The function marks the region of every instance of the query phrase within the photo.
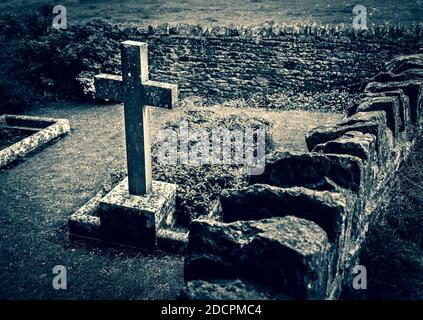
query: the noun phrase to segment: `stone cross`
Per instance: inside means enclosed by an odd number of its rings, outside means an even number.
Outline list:
[[[119,102],[124,101],[124,112],[126,143],[128,176],[128,186],[130,195],[144,195],[150,193],[152,188],[151,144],[150,131],[150,124],[151,106],[169,109],[173,108],[176,102],[178,93],[176,84],[169,84],[149,80],[148,71],[148,51],[146,43],[133,41],[123,41],[121,46],[122,76],[106,74],[98,74],[95,78],[96,97],[108,100],[113,100]]]

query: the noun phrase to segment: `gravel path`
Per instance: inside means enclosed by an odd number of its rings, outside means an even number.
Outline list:
[[[183,258],[179,256],[145,254],[129,250],[99,247],[95,245],[69,242],[67,231],[67,217],[92,197],[111,174],[125,167],[125,162],[122,105],[110,105],[56,104],[42,109],[34,110],[28,114],[69,119],[73,130],[69,135],[11,167],[0,171],[0,288],[0,299],[46,299],[50,298],[91,299],[171,299],[176,298],[183,284]],[[303,137],[305,132],[319,123],[336,121],[341,117],[336,114],[324,114],[296,111],[271,111],[264,113],[258,109],[246,110],[223,108],[215,112],[259,112],[275,124],[273,131],[278,148],[284,148],[301,150],[305,147]],[[52,270],[55,265],[65,265],[68,275],[68,289],[56,291],[52,286]],[[178,111],[153,111],[153,137],[163,121],[178,116]]]

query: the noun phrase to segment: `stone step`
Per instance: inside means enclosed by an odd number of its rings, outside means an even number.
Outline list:
[[[364,99],[360,103],[357,108],[357,112],[385,111],[386,115],[386,124],[388,128],[392,131],[394,138],[398,137],[399,131],[402,124],[400,113],[399,101],[398,97],[392,96],[378,96],[376,97],[368,97]]]
[[[411,122],[410,107],[408,96],[404,94],[403,90],[401,89],[397,89],[399,90],[386,91],[384,92],[366,93],[367,98],[368,97],[393,96],[399,98],[399,103],[400,113],[399,113],[401,120],[400,132],[406,131],[410,131],[409,130],[412,124]]]
[[[265,219],[275,217],[293,216],[314,222],[325,231],[332,246],[330,259],[331,269],[328,279],[331,283],[340,273],[346,263],[348,250],[356,240],[366,220],[366,215],[360,210],[355,210],[357,197],[351,193],[347,194],[338,192],[318,191],[301,187],[281,188],[268,185],[257,184],[241,189],[227,189],[223,191],[220,198],[222,210],[221,217],[222,222],[228,222]]]
[[[376,138],[374,135],[357,131],[350,131],[343,134],[340,138],[316,145],[312,151],[315,152],[320,152],[334,154],[346,154],[354,156],[359,158],[369,163],[376,162],[377,158],[376,151]]]
[[[220,196],[220,200],[222,209],[221,217],[223,222],[229,222],[251,220],[258,220],[276,217],[282,217],[290,215],[309,220],[314,222],[322,228],[327,234],[330,241],[337,242],[340,237],[345,235],[345,227],[347,223],[347,215],[348,213],[346,196],[338,192],[320,191],[313,190],[301,187],[283,188],[262,184],[256,184],[240,189],[227,189],[223,191]]]

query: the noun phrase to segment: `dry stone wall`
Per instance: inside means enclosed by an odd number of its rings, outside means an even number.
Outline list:
[[[396,57],[386,64],[386,71],[364,83],[357,104],[349,109],[345,118],[337,124],[315,128],[305,137],[309,152],[303,153],[277,152],[267,157],[265,171],[261,176],[251,176],[249,187],[226,190],[221,194],[221,211],[219,221],[202,219],[192,221],[185,261],[185,275],[186,285],[182,292],[182,298],[194,299],[223,298],[238,299],[244,297],[263,299],[337,299],[344,288],[352,284],[352,269],[358,264],[359,253],[370,224],[388,205],[399,169],[422,134],[423,122],[423,50],[415,54]]]
[[[277,26],[245,27],[220,27],[206,28],[190,25],[179,25],[172,27],[163,25],[155,27],[124,27],[123,38],[147,42],[149,46],[150,75],[152,80],[158,79],[172,83],[178,83],[182,96],[197,95],[212,100],[222,100],[242,97],[247,98],[252,95],[277,93],[284,89],[303,90],[325,90],[333,88],[347,88],[353,90],[359,89],[361,80],[383,70],[383,62],[399,54],[409,54],[418,49],[423,33],[419,27],[404,29],[388,27],[375,28],[365,32],[358,32],[348,28],[339,28],[319,26],[312,27],[308,26],[286,27]]]

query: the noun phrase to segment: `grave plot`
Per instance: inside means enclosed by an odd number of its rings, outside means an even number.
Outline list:
[[[297,111],[288,111],[268,110],[264,114],[263,110],[236,108],[221,106],[206,107],[196,106],[182,106],[171,113],[165,112],[154,124],[155,128],[152,135],[152,169],[154,179],[177,184],[176,205],[175,212],[177,223],[171,228],[163,228],[158,231],[158,248],[163,251],[182,253],[180,249],[186,245],[187,228],[191,220],[215,211],[219,204],[219,195],[223,189],[245,186],[249,177],[242,166],[207,165],[195,166],[177,163],[173,164],[161,163],[158,156],[161,142],[157,135],[163,130],[175,130],[179,124],[185,121],[189,124],[190,130],[200,128],[210,131],[216,127],[224,127],[230,130],[244,129],[254,125],[262,126],[269,133],[266,137],[266,152],[277,150],[305,151],[307,147],[304,138],[305,133],[319,123],[331,124],[340,119],[342,115],[336,114]],[[113,183],[108,185],[70,218],[69,222],[72,238],[94,238],[101,239],[99,206],[102,198],[109,192],[126,176],[126,172],[120,171],[118,177],[113,179]]]
[[[286,141],[295,141],[288,132],[273,131],[272,137],[276,141],[268,141],[263,171],[257,174],[239,170],[240,180],[231,187],[220,190],[217,205],[206,207],[204,214],[190,216],[183,227],[176,208],[179,185],[170,182],[165,170],[178,172],[178,161],[164,169],[155,164],[156,174],[162,172],[165,182],[153,181],[153,160],[157,162],[157,149],[151,147],[149,105],[168,108],[175,104],[177,86],[148,81],[146,44],[132,41],[122,42],[122,62],[123,76],[100,75],[96,77],[96,91],[98,97],[124,102],[125,123],[128,176],[109,189],[98,194],[69,218],[69,228],[72,236],[90,238],[105,242],[151,250],[159,249],[170,252],[185,253],[184,272],[186,284],[181,296],[188,299],[258,297],[285,299],[338,299],[344,285],[348,286],[370,223],[389,204],[390,194],[399,167],[407,157],[421,133],[422,89],[418,71],[404,74],[395,71],[395,82],[381,74],[364,87],[362,93],[343,118],[337,117],[332,121],[319,121],[319,126],[312,128],[300,139],[306,146],[305,150],[286,149]],[[206,127],[207,112],[220,112],[219,108],[207,111],[193,108],[174,120],[169,129],[191,116],[191,122]],[[271,117],[270,110],[260,115],[264,125],[266,116]],[[202,185],[189,185],[199,195]],[[226,117],[226,125],[242,119]],[[199,170],[192,170],[190,174],[199,176]],[[179,159],[180,153],[172,153]],[[280,120],[272,125],[284,123]],[[230,295],[236,290],[237,296]]]
[[[125,124],[128,166],[128,177],[101,191],[69,218],[69,229],[72,238],[88,238],[123,245],[153,250],[157,248],[165,251],[181,253],[186,246],[188,226],[191,220],[202,215],[211,215],[218,210],[218,195],[223,188],[245,185],[247,176],[242,166],[226,166],[217,168],[209,165],[193,167],[179,163],[164,165],[159,163],[157,156],[159,150],[156,143],[153,147],[153,154],[151,156],[149,108],[145,104],[167,107],[174,105],[176,86],[149,81],[147,71],[147,53],[145,44],[126,40],[122,45],[122,67],[124,76],[100,75],[96,77],[96,97],[116,101],[124,101]],[[335,121],[340,115],[300,112],[292,111],[288,112],[251,110],[217,106],[208,108],[194,107],[169,112],[168,118],[172,119],[163,129],[170,130],[184,121],[189,122],[191,129],[211,130],[216,127],[243,130],[248,127],[266,127],[268,134],[265,139],[266,151],[273,149],[306,149],[305,143],[299,134],[312,128],[315,124]],[[161,180],[175,183],[152,182],[152,171]],[[123,89],[129,85],[129,89]]]
[[[1,170],[0,223],[2,238],[1,278],[3,299],[69,299],[150,299],[177,298],[184,285],[183,296],[189,299],[215,298],[246,299],[332,299],[338,296],[342,281],[350,282],[350,274],[370,221],[385,205],[398,168],[413,146],[421,110],[421,71],[421,56],[408,57],[366,83],[360,81],[383,69],[383,62],[398,54],[411,54],[421,43],[421,28],[381,27],[359,32],[350,27],[351,11],[346,26],[306,24],[304,15],[297,16],[298,25],[279,25],[273,21],[252,27],[216,23],[211,26],[176,24],[165,13],[151,25],[135,11],[139,24],[114,26],[102,21],[79,25],[72,18],[65,31],[46,28],[51,23],[51,10],[43,16],[36,12],[4,19],[3,82],[6,86],[1,104],[7,108],[20,105],[15,98],[36,102],[30,114],[70,119],[74,133],[12,170]],[[186,165],[178,154],[176,163],[162,163],[160,133],[179,134],[185,120],[191,129],[223,127],[229,129],[265,128],[267,165],[262,173],[254,175],[242,166]],[[51,268],[59,264],[67,268],[70,282],[66,292],[51,289]],[[72,236],[150,250],[147,252],[100,244],[90,245],[69,242],[69,228]],[[4,130],[3,147],[27,138],[27,132]],[[201,99],[199,103],[174,109],[176,86],[155,82],[151,80],[177,84],[181,99]],[[116,54],[119,43],[127,39],[149,43],[150,78],[147,73],[145,44],[125,41],[122,62]],[[91,99],[94,86],[98,97],[124,103],[111,105],[77,101],[84,94]],[[346,116],[323,113],[344,112],[362,84],[361,97]],[[44,98],[72,98],[47,108],[37,109]],[[156,249],[184,253],[184,256],[156,252]],[[206,11],[196,21],[206,21]],[[200,143],[191,141],[190,151]],[[284,100],[287,95],[295,97],[288,103]],[[102,72],[112,73],[95,77]]]
[[[313,129],[305,136],[309,152],[274,152],[266,158],[266,167],[263,174],[250,177],[248,187],[224,190],[220,196],[221,208],[219,219],[195,219],[189,227],[189,242],[186,250],[184,272],[186,284],[181,297],[188,299],[240,299],[251,296],[261,299],[337,299],[342,291],[353,286],[354,270],[369,227],[388,206],[397,180],[399,169],[421,137],[423,128],[422,109],[422,83],[421,70],[423,54],[419,53],[394,59],[386,64],[388,71],[375,77],[364,87],[360,100],[350,108],[346,117],[335,124],[319,126]]]
[[[5,166],[18,159],[24,157],[36,149],[47,144],[57,138],[70,132],[69,120],[28,116],[8,115],[2,115],[0,118],[0,168]]]

